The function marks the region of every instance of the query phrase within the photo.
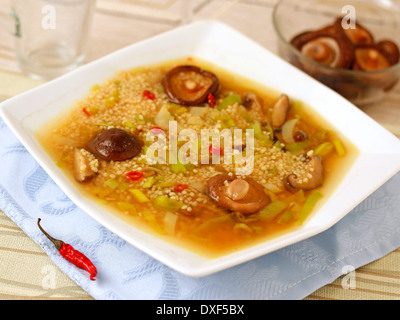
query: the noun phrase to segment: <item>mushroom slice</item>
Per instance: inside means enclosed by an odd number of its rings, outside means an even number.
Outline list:
[[[391,65],[383,49],[375,44],[368,44],[364,45],[358,45],[355,49],[355,61],[353,67],[354,70],[371,71],[375,71],[385,69]]]
[[[393,65],[397,64],[399,62],[400,56],[400,52],[399,48],[393,41],[387,40],[383,40],[377,43],[377,45],[381,48],[382,48],[384,52],[385,52],[390,64]]]
[[[289,175],[286,179],[286,185],[292,188],[297,189],[310,190],[314,189],[318,187],[323,183],[324,175],[324,170],[321,157],[314,155],[309,162],[308,167],[304,175],[299,176],[295,174]]]
[[[226,174],[219,174],[210,179],[207,184],[206,189],[207,194],[220,206],[226,209],[248,215],[255,213],[262,209],[271,201],[264,191],[263,187],[251,178],[246,178],[242,179]]]
[[[73,159],[74,178],[79,182],[86,182],[92,179],[98,172],[99,163],[95,156],[85,149],[76,147],[74,150]]]
[[[252,109],[257,110],[261,110],[261,104],[256,94],[249,92],[244,94],[243,102],[243,106],[247,109],[251,110]]]
[[[303,33],[293,39],[291,43],[304,55],[322,64],[335,68],[342,68],[347,69],[353,60],[353,49],[350,41],[344,36],[338,33],[333,33],[325,28],[326,29]]]
[[[210,94],[215,95],[219,88],[219,79],[215,74],[201,69],[195,66],[178,66],[167,72],[162,81],[166,93],[170,101],[177,104],[185,106],[197,106],[206,103]]]
[[[290,101],[289,97],[285,94],[282,94],[275,103],[272,109],[271,114],[271,124],[274,130],[275,129],[280,129],[286,121],[289,109],[290,109]]]
[[[337,41],[331,37],[320,37],[307,43],[303,46],[301,52],[312,59],[317,61],[323,64],[331,66],[336,66],[340,58],[340,49],[339,45]]]
[[[143,146],[143,142],[137,137],[121,129],[114,128],[102,130],[95,135],[90,141],[87,146],[88,150],[97,157],[102,160],[109,161],[124,161],[132,158],[140,154]]]
[[[366,28],[358,23],[355,24],[355,28],[346,28],[348,29],[343,28],[342,23],[343,18],[339,18],[335,21],[334,25],[337,29],[341,31],[352,43],[356,45],[361,44],[370,44],[374,43],[374,38],[370,31]]]

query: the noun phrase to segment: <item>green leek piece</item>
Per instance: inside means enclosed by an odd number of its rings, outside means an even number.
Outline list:
[[[147,198],[147,197],[141,190],[137,189],[129,189],[129,191],[134,197],[137,201],[141,203],[146,203],[151,201]]]
[[[329,137],[329,133],[328,131],[323,129],[323,130],[317,132],[312,134],[310,137],[310,140],[314,142],[312,143],[315,145],[321,144],[326,141],[327,141]]]
[[[268,133],[269,134],[269,138],[270,140],[274,140],[274,131],[271,126],[267,126],[265,129]]]
[[[278,171],[277,168],[273,168],[269,170],[268,169],[268,173],[272,175],[275,175],[277,172]]]
[[[303,112],[304,108],[303,103],[300,101],[294,101],[291,106],[291,107],[295,113],[296,115],[301,116]]]
[[[119,182],[116,180],[114,179],[110,179],[104,182],[104,184],[108,187],[114,190],[115,189],[119,186]]]
[[[162,86],[164,85],[159,84],[161,85],[157,85],[156,87],[156,91],[159,93],[164,93],[165,91],[164,87]]]
[[[114,190],[113,189],[96,186],[93,186],[91,189],[91,190],[95,195],[97,197],[101,200],[105,200],[104,198],[111,194]]]
[[[151,228],[156,232],[163,235],[166,234],[165,232],[160,226],[154,214],[150,210],[144,209],[141,213]]]
[[[135,115],[135,120],[136,122],[147,123],[151,123],[152,121],[152,119],[147,117],[143,115],[139,116],[141,115]]]
[[[254,123],[248,128],[254,130],[254,137],[257,138],[261,137],[263,134],[260,123],[256,122],[257,123]]]
[[[98,124],[100,127],[108,127],[113,125],[111,123],[101,122]]]
[[[164,229],[167,234],[173,235],[175,234],[176,224],[178,219],[178,215],[174,213],[168,212],[167,211],[164,217]]]
[[[306,199],[304,194],[304,190],[302,189],[299,190],[299,191],[292,195],[288,198],[286,199],[287,203],[294,202],[299,203],[304,203]]]
[[[230,117],[229,116],[227,117],[222,120],[221,127],[223,129],[231,128],[235,126],[236,124],[234,120]]]
[[[291,144],[287,146],[286,145],[286,150],[290,151],[291,152],[297,152],[302,150],[305,149],[311,145],[310,141],[306,140],[305,141],[297,142]]]
[[[275,142],[274,147],[278,148],[279,149],[283,149],[283,145],[282,144],[279,140]]]
[[[189,163],[185,165],[186,170],[188,171],[192,171],[196,168],[194,164],[190,163]]]
[[[217,111],[216,110],[217,114],[212,118],[216,121],[220,121],[221,123],[221,128],[224,129],[231,128],[235,126],[236,124],[232,117],[228,115],[222,114]]]
[[[323,196],[320,192],[316,191],[309,196],[308,197],[300,213],[299,218],[297,223],[301,225],[306,219],[312,211],[314,208],[316,204]]]
[[[124,123],[125,127],[132,129],[135,129],[136,128],[134,124],[130,121],[127,121]]]
[[[113,106],[119,101],[120,97],[120,92],[117,90],[116,90],[109,96],[107,98],[105,102],[105,105],[109,107],[112,106]]]
[[[176,109],[174,113],[176,115],[181,115],[188,112],[188,109],[185,107],[181,107],[177,109]]]
[[[251,123],[254,122],[254,119],[248,112],[244,111],[241,113],[242,117],[246,119],[246,121]]]
[[[214,228],[219,226],[220,225],[229,221],[233,221],[231,215],[229,214],[225,214],[227,215],[220,216],[209,220],[203,223],[195,229],[195,233],[200,236],[202,234],[212,230]]]
[[[259,217],[266,220],[271,221],[287,208],[287,204],[283,202],[279,201],[273,201],[266,207],[259,212]]]
[[[156,178],[153,176],[151,176],[147,178],[143,184],[142,187],[146,189],[150,189],[156,182]]]
[[[271,202],[279,201],[278,197],[275,193],[270,190],[266,189],[265,191],[270,198],[271,200]]]
[[[176,174],[182,173],[186,173],[187,171],[187,170],[186,166],[178,161],[177,164],[172,164],[171,167],[172,172]]]
[[[254,233],[259,234],[261,234],[263,230],[262,228],[258,226],[254,226],[252,229]]]
[[[109,202],[105,199],[98,199],[99,203],[104,204],[102,205],[107,205],[108,203]]]
[[[99,112],[99,107],[97,106],[93,106],[89,107],[89,110],[88,110],[91,115],[94,115]]]
[[[287,210],[279,217],[277,223],[280,224],[287,224],[293,221],[294,217],[295,217],[295,213],[293,211],[289,210]]]
[[[234,227],[233,228],[234,231],[242,230],[245,231],[249,233],[253,233],[253,229],[246,224],[244,223],[236,223]]]
[[[177,211],[181,209],[184,205],[184,204],[176,200],[170,198],[166,196],[159,196],[154,200],[154,204],[159,207],[165,209],[173,211]]]
[[[342,142],[340,139],[335,139],[333,142],[333,144],[338,155],[341,157],[345,156],[346,152]]]
[[[247,217],[241,213],[236,211],[234,213],[233,211],[230,215],[233,220],[239,223],[243,223],[246,224],[258,221],[257,217],[255,217],[251,216]]]
[[[325,142],[320,145],[314,150],[314,154],[318,155],[322,157],[323,157],[329,154],[334,150],[334,146],[333,144],[329,142]]]
[[[136,208],[133,204],[126,202],[118,202],[117,205],[119,209],[125,212],[127,211],[131,213],[137,213]]]
[[[90,90],[90,91],[94,92],[100,90],[98,89],[102,89],[101,88],[99,84],[96,84],[92,86]]]
[[[217,106],[217,110],[221,111],[223,110],[230,105],[232,105],[235,103],[242,103],[242,100],[240,96],[236,94],[231,94],[222,100],[220,104]]]
[[[63,160],[60,160],[56,162],[56,166],[60,168],[61,169],[65,167],[65,164]]]
[[[261,124],[257,122],[255,123],[253,123],[249,128],[250,130],[254,130],[254,137],[259,140],[272,145],[273,142],[270,136],[269,135],[264,133],[261,127]]]
[[[167,105],[167,109],[170,113],[175,114],[177,110],[182,109],[180,108],[184,108],[185,110],[188,108],[183,107],[180,105],[174,103],[168,102]]]

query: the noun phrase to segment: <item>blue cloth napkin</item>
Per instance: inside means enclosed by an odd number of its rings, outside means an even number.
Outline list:
[[[193,278],[182,275],[150,257],[109,231],[78,208],[59,188],[32,157],[0,118],[0,208],[30,237],[37,242],[56,264],[72,279],[95,299],[104,300],[114,299],[121,300],[135,299],[150,300],[214,300],[218,299],[231,300],[257,300],[266,299],[295,300],[304,298],[323,286],[330,283],[343,274],[380,258],[400,247],[400,173],[395,176],[333,227],[316,236],[259,258],[218,273],[200,278]],[[43,219],[42,224],[50,234],[65,241],[86,254],[94,263],[98,270],[97,282],[90,281],[88,274],[62,258],[52,244],[39,231],[36,224],[38,216]]]

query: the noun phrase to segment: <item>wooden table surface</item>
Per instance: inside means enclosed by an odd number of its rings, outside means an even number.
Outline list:
[[[4,213],[0,212],[0,299],[93,299],[53,264],[46,254],[7,217]],[[168,14],[168,5],[176,0],[154,1],[152,3],[164,3],[163,9],[157,11],[137,10],[138,0],[98,0],[88,46],[87,61],[91,61],[131,44],[175,28],[179,23],[179,17],[175,12]],[[273,7],[278,0],[193,0],[194,7],[193,20],[217,19],[235,28],[273,52],[277,52],[276,36],[273,27],[271,18]],[[342,285],[343,277],[311,294],[307,299],[400,299],[400,248],[381,259],[356,270],[357,282],[356,289],[345,290]],[[0,30],[0,100],[4,100],[15,94],[37,86],[40,82],[32,80],[21,74],[17,64],[14,49],[14,40],[12,36]],[[366,113],[400,138],[400,84],[393,90],[383,102],[363,108]],[[47,268],[54,270],[57,280],[55,289],[43,290],[43,278]],[[9,0],[0,0],[0,13],[9,14]]]

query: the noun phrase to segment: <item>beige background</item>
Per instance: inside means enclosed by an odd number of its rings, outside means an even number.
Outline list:
[[[0,210],[0,299],[93,299],[53,264],[49,257]],[[176,11],[168,11],[167,5],[175,0],[157,1],[167,4],[164,8],[156,13],[136,9],[140,0],[98,0],[90,37],[87,61],[91,61],[123,47],[171,29],[177,26],[179,17]],[[271,51],[276,52],[276,38],[271,21],[272,9],[277,0],[193,0],[195,5],[194,20],[207,19],[217,19],[239,30]],[[342,277],[311,294],[307,299],[400,299],[400,248],[381,259],[355,271],[355,289],[344,289],[342,285]],[[15,56],[12,36],[0,31],[0,101],[39,85],[42,82],[28,78],[20,73]],[[400,138],[400,84],[393,91],[383,102],[362,109],[369,115]],[[9,0],[0,0],[0,13],[9,13]]]

